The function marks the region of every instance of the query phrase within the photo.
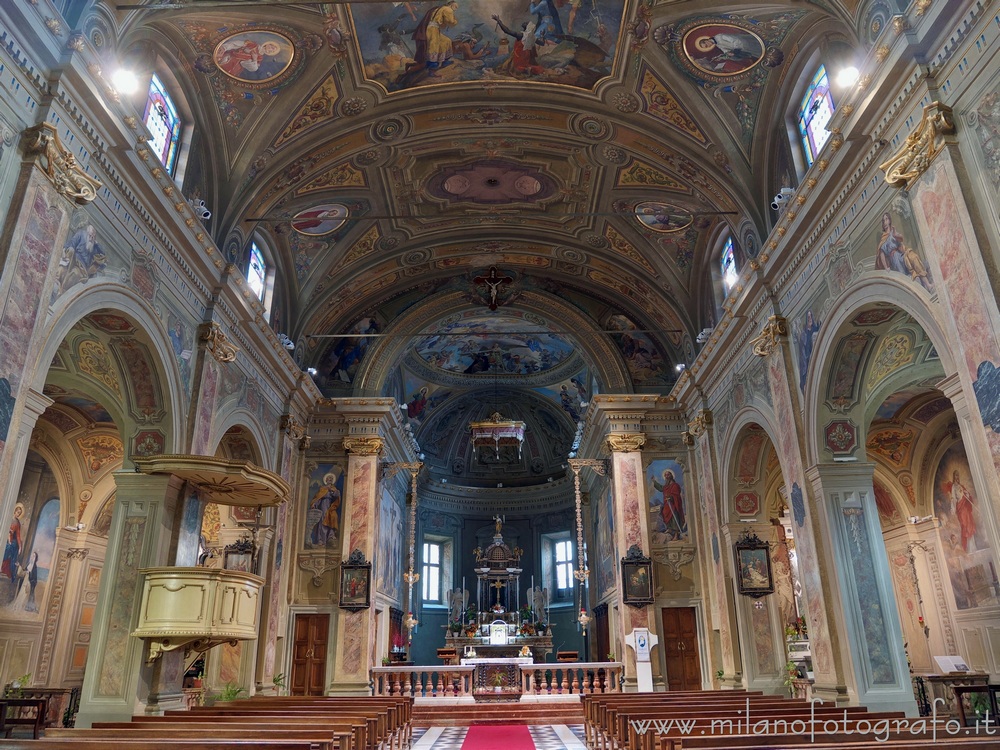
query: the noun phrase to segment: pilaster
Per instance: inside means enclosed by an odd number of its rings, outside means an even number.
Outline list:
[[[828,514],[841,603],[858,702],[874,710],[903,710],[915,716],[917,711],[911,687],[893,586],[872,487],[874,465],[865,462],[815,466],[809,473],[816,497],[822,498]]]
[[[77,726],[87,727],[96,721],[125,721],[148,703],[152,674],[144,662],[146,655],[143,641],[130,635],[141,595],[141,568],[169,564],[169,543],[182,481],[173,475],[149,475],[125,471],[115,472],[117,492],[93,628],[93,641],[89,650]]]

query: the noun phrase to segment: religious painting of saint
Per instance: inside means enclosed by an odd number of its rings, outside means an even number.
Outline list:
[[[636,205],[634,211],[637,218],[645,227],[657,232],[666,233],[678,232],[687,228],[692,224],[693,218],[690,213],[676,206],[667,203],[647,201]]]
[[[291,220],[292,229],[301,234],[312,236],[323,236],[334,232],[344,224],[348,216],[348,208],[341,204],[322,204],[300,212]]]
[[[921,256],[914,248],[911,241],[908,245],[903,233],[894,224],[893,216],[888,212],[883,212],[881,219],[881,231],[878,241],[875,264],[876,269],[900,273],[909,277],[912,281],[920,283],[929,293],[934,293],[934,287],[928,270]]]
[[[654,545],[687,539],[689,535],[685,505],[683,468],[674,460],[662,460],[652,462],[646,471],[648,485],[650,489],[649,501],[650,524],[652,531],[652,541]]]
[[[101,245],[98,241],[96,227],[88,223],[77,230],[67,241],[63,249],[58,270],[58,283],[53,292],[52,300],[79,283],[87,281],[103,271],[107,264],[107,257]]]
[[[984,577],[981,571],[995,571],[995,557],[988,536],[980,498],[973,484],[969,464],[962,444],[958,441],[943,454],[937,468],[934,483],[934,514],[940,522],[939,532],[957,609],[963,610],[998,604],[996,593],[998,586],[995,572]]]
[[[372,567],[370,563],[357,564],[345,563],[341,567],[341,573],[339,606],[344,609],[355,610],[368,608],[370,604],[370,588]]]
[[[765,45],[761,38],[749,30],[734,25],[718,23],[701,25],[691,29],[685,34],[682,43],[684,53],[688,60],[698,69],[714,76],[739,76],[762,61],[765,53]]]
[[[799,382],[800,390],[804,391],[810,362],[814,347],[815,338],[821,327],[821,321],[818,321],[811,310],[807,310],[800,320],[793,323],[793,336],[796,344],[799,374]]]
[[[774,582],[768,544],[755,536],[751,535],[738,541],[735,546],[736,569],[738,590],[740,594],[757,598],[774,592]]]
[[[271,81],[282,75],[291,65],[294,55],[294,47],[290,39],[278,33],[269,31],[245,31],[227,37],[217,44],[213,54],[213,59],[217,67],[228,76],[239,81],[251,83],[261,83]]]
[[[310,474],[310,478],[304,546],[308,549],[324,549],[338,546],[340,539],[340,522],[344,477],[340,465],[320,464]]]

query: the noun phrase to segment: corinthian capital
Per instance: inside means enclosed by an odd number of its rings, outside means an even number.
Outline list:
[[[38,164],[59,193],[79,204],[87,204],[95,199],[102,184],[87,174],[79,164],[76,159],[62,144],[55,127],[49,123],[44,122],[26,129],[23,133],[23,143],[25,152],[34,155]]]
[[[646,436],[642,433],[616,433],[607,436],[606,441],[608,448],[611,452],[634,452],[639,450],[644,444],[646,440]]]
[[[200,325],[200,340],[206,343],[206,347],[213,357],[222,363],[231,362],[236,360],[237,348],[231,344],[225,334],[216,322]]]
[[[943,145],[945,135],[955,134],[955,122],[951,108],[938,102],[932,102],[924,107],[922,119],[915,129],[906,139],[902,147],[889,159],[878,166],[885,172],[885,179],[887,183],[896,187],[906,187],[926,170]]]
[[[780,316],[772,315],[765,324],[760,335],[753,339],[750,343],[754,354],[761,357],[767,357],[787,338],[789,331],[786,319]]]
[[[376,436],[355,436],[343,438],[343,446],[346,451],[352,454],[363,456],[371,456],[380,454],[383,448],[384,442],[383,438]]]
[[[708,426],[713,425],[713,415],[711,411],[707,409],[702,409],[689,424],[689,432],[692,436],[697,437],[704,433]]]

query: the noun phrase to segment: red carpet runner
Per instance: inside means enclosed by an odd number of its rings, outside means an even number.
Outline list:
[[[469,728],[462,746],[461,750],[535,750],[527,725],[474,725]]]

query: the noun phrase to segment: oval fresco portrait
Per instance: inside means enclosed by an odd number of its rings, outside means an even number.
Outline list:
[[[349,213],[347,207],[342,204],[323,204],[304,210],[295,215],[291,221],[292,228],[300,234],[312,236],[321,236],[332,233],[343,225],[347,219]]]
[[[636,217],[645,227],[657,232],[669,233],[681,231],[691,225],[693,218],[689,212],[671,204],[659,202],[648,201],[637,204],[634,209]]]
[[[213,59],[217,67],[224,73],[234,79],[248,83],[261,83],[271,81],[282,75],[292,64],[295,50],[292,42],[289,38],[274,31],[241,31],[220,41],[213,52]]]
[[[689,30],[683,37],[682,45],[685,56],[698,70],[711,75],[723,77],[743,74],[762,60],[765,53],[765,46],[762,39],[755,33],[735,25],[719,23],[699,25]]]

